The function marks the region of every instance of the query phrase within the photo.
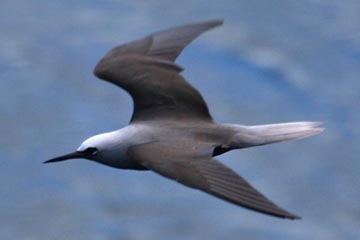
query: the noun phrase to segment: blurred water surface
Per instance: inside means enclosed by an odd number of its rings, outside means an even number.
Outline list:
[[[287,1],[281,0],[259,1],[154,1],[51,1],[2,0],[0,4],[0,95],[0,141],[2,157],[0,171],[0,239],[112,239],[296,239],[356,239],[360,237],[360,190],[359,136],[360,132],[360,31],[358,27],[360,7],[360,1],[327,1],[323,0]],[[54,156],[72,151],[87,137],[122,127],[128,123],[132,110],[132,101],[125,92],[107,83],[97,80],[92,74],[92,69],[101,56],[113,46],[171,26],[215,18],[225,18],[225,26],[204,35],[185,50],[177,62],[186,68],[184,75],[204,96],[215,119],[219,121],[247,124],[259,124],[303,120],[323,121],[327,130],[320,136],[304,140],[231,152],[219,158],[281,206],[304,217],[302,221],[288,221],[270,217],[243,209],[167,180],[150,172],[121,171],[81,160],[42,166],[42,161]]]

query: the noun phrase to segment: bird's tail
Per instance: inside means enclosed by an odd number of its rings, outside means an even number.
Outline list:
[[[319,128],[320,122],[291,122],[289,123],[269,124],[265,125],[245,126],[239,126],[237,130],[238,133],[234,135],[232,141],[232,145],[236,148],[241,148],[262,145],[284,141],[299,139],[308,137],[319,134],[325,129],[323,128]]]

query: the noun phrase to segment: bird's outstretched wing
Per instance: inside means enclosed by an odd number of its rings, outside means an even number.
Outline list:
[[[140,145],[130,148],[129,153],[133,160],[147,168],[156,172],[166,177],[177,181],[187,186],[201,190],[237,205],[263,213],[283,218],[294,219],[299,219],[299,217],[277,206],[254,188],[245,180],[233,171],[218,161],[211,158],[211,153],[214,147],[209,144],[198,145],[187,140],[181,141],[163,143],[156,142]]]
[[[113,83],[129,92],[134,101],[134,112],[132,117],[132,121],[140,121],[162,119],[198,119],[212,121],[206,104],[199,92],[195,89],[178,73],[182,71],[182,68],[174,63],[176,59],[185,47],[203,32],[222,24],[222,21],[216,20],[177,27],[155,33],[136,41],[131,42],[114,48],[107,53],[99,62],[96,66],[94,71],[95,75],[102,79]]]
[[[214,20],[212,21],[202,22],[196,23],[175,27],[154,33],[141,39],[130,42],[116,47],[111,50],[107,55],[116,55],[135,54],[158,58],[174,62],[178,56],[179,56],[183,49],[202,33],[208,30],[223,24],[223,20]]]

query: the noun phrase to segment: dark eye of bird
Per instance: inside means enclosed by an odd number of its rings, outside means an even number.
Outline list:
[[[93,147],[88,147],[90,148],[87,148],[84,152],[90,155],[95,155],[97,152],[98,151],[97,148]]]

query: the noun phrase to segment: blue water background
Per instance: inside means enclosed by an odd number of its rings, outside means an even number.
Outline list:
[[[320,240],[360,239],[360,30],[360,2],[351,0],[339,1],[290,1],[280,0],[258,1],[164,1],[88,1],[2,0],[0,4],[0,147],[1,151],[0,172],[0,239],[84,239],[88,240],[151,239],[270,239]],[[203,94],[215,119],[220,122],[248,124],[261,124],[305,120],[323,121],[326,129],[322,135],[308,139],[231,152],[218,158],[232,168],[279,205],[303,217],[302,221],[291,221],[274,218],[243,209],[167,180],[151,172],[122,171],[81,160],[43,166],[41,162],[55,156],[75,150],[81,142],[89,136],[123,127],[128,123],[132,110],[132,101],[125,92],[107,83],[97,80],[92,74],[93,67],[106,51],[116,45],[174,25],[223,17],[226,25],[204,35],[185,50],[177,62],[185,68],[184,76]]]

